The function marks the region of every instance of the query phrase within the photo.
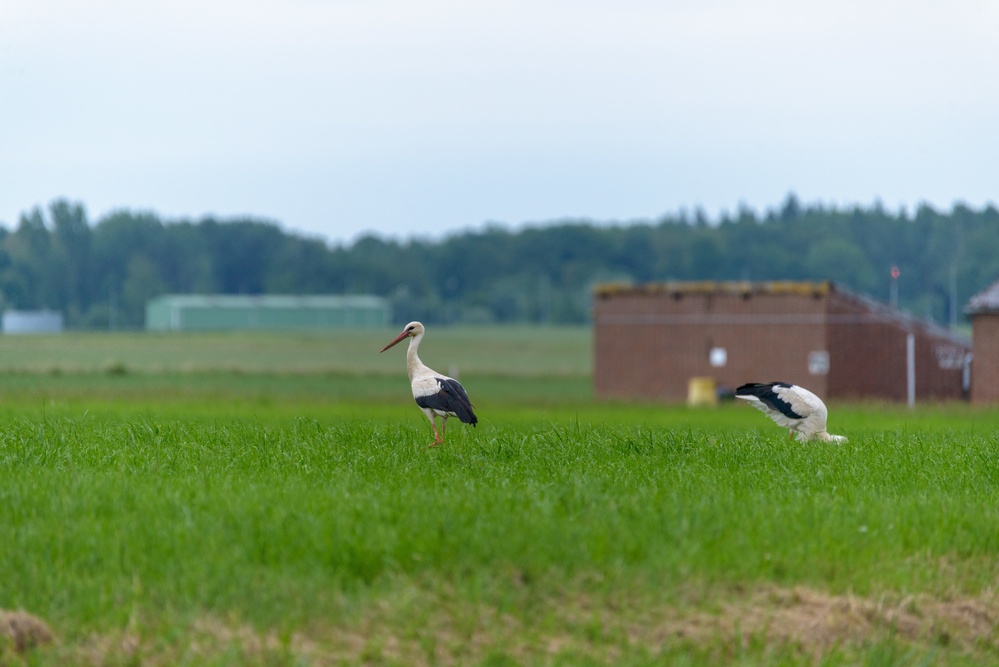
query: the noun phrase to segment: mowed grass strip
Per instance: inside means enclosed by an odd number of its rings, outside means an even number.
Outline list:
[[[385,375],[405,373],[405,347],[379,354],[379,350],[399,332],[397,327],[373,329],[349,329],[311,332],[70,332],[54,335],[5,336],[0,345],[0,372],[41,374],[148,373],[162,374],[203,373]],[[430,325],[420,353],[426,363],[440,372],[454,375],[466,373],[496,376],[537,376],[588,377],[592,369],[592,330],[588,327],[544,327],[510,326],[454,327]]]
[[[660,618],[719,613],[732,591],[751,599],[760,585],[848,598],[902,600],[909,595],[975,600],[987,613],[997,573],[999,507],[994,416],[976,414],[976,428],[940,412],[931,433],[879,427],[871,414],[862,429],[849,430],[850,444],[801,446],[740,405],[708,411],[618,405],[619,422],[558,411],[529,425],[516,421],[517,410],[495,406],[477,430],[455,424],[446,446],[428,449],[429,435],[416,408],[397,409],[374,419],[340,413],[324,418],[265,417],[260,406],[220,418],[6,417],[0,449],[1,600],[47,619],[62,643],[52,656],[81,651],[97,636],[128,636],[148,653],[176,657],[204,623],[319,641],[331,627],[364,634],[353,613],[393,625],[369,630],[377,637],[421,636],[421,620],[471,634],[494,614],[510,627],[534,628],[523,659],[547,660],[551,653],[530,654],[530,646],[563,637],[567,661],[586,645],[595,664],[611,664],[622,652],[637,659],[676,650],[645,636],[636,647],[611,612],[618,604],[635,623],[652,623],[641,609],[659,609]],[[451,612],[427,610],[410,622],[380,604],[413,605],[419,601],[445,605]],[[972,636],[954,655],[996,656],[991,636]],[[481,639],[494,648],[473,654],[485,661],[502,648],[505,634],[494,627]],[[742,640],[711,638],[691,651],[736,650]],[[370,658],[392,662],[391,646],[364,646]],[[883,626],[857,641],[896,642]],[[763,624],[760,643],[749,655],[765,656],[773,649]],[[308,650],[277,642],[290,660]],[[931,623],[924,638],[938,651],[939,636]],[[583,603],[592,610],[582,620],[570,610]],[[822,654],[836,656],[837,643]]]

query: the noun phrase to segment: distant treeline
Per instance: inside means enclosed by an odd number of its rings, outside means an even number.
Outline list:
[[[483,323],[498,322],[583,323],[589,320],[593,285],[607,281],[724,280],[831,280],[883,300],[889,299],[892,265],[901,268],[896,292],[900,307],[943,323],[963,321],[961,310],[969,297],[999,277],[999,212],[992,205],[978,211],[959,204],[946,213],[923,205],[914,214],[889,212],[878,206],[845,209],[803,204],[792,194],[780,206],[761,214],[747,208],[713,221],[701,213],[668,215],[654,221],[610,225],[586,221],[556,221],[515,231],[496,225],[449,236],[441,241],[387,239],[368,235],[349,245],[330,245],[323,240],[287,233],[275,222],[257,219],[164,220],[153,213],[118,211],[91,224],[82,205],[63,200],[22,215],[15,231],[0,229],[0,306],[17,309],[53,309],[63,312],[68,327],[84,329],[122,329],[142,327],[146,300],[165,293],[287,294],[370,293],[390,298],[398,322],[416,319],[434,323]]]

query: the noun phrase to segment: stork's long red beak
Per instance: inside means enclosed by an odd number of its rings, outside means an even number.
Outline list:
[[[380,352],[383,352],[397,344],[409,336],[409,331],[404,330],[393,340],[384,347]]]

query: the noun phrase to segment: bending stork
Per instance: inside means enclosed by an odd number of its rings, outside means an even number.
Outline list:
[[[429,446],[434,446],[443,442],[446,422],[449,416],[457,416],[461,422],[470,424],[474,427],[478,421],[472,406],[464,389],[457,380],[438,373],[423,364],[418,355],[419,345],[425,333],[425,327],[419,322],[415,321],[408,324],[399,335],[380,351],[383,352],[405,339],[410,338],[407,354],[407,368],[415,401],[430,421],[434,436],[434,442]],[[435,417],[442,418],[439,433],[436,424]]]
[[[803,387],[783,382],[745,384],[737,388],[735,394],[736,398],[747,400],[753,406],[766,414],[779,425],[789,429],[789,438],[793,435],[801,442],[806,442],[814,438],[826,442],[848,442],[844,436],[828,434],[826,425],[828,413],[826,406],[818,396]]]

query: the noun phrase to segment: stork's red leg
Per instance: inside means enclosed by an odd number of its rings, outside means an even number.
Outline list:
[[[435,420],[432,418],[431,423],[434,436],[434,442],[429,445],[431,447],[435,446],[443,442],[443,439],[438,433]]]

